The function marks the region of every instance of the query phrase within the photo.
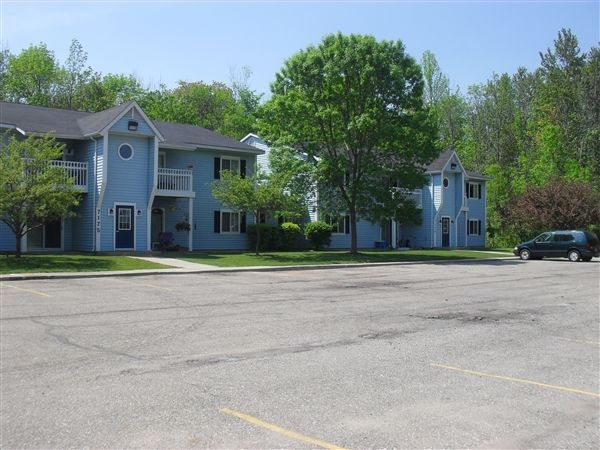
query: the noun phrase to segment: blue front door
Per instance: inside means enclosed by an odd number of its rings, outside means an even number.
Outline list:
[[[442,217],[442,247],[449,247],[450,243],[450,218],[448,217]]]
[[[115,244],[115,249],[134,249],[134,216],[134,206],[116,205]]]

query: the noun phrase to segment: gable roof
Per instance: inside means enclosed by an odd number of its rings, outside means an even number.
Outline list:
[[[462,164],[459,158],[454,149],[448,149],[443,152],[431,163],[427,166],[426,171],[428,173],[441,173],[444,169],[450,160],[454,156],[460,165],[463,169],[468,179],[490,180],[491,178],[476,172],[472,171],[466,170]]]
[[[0,102],[0,127],[17,129],[25,134],[45,134],[51,132],[58,138],[73,139],[82,139],[102,133],[129,111],[134,108],[147,123],[161,141],[160,147],[185,149],[192,150],[200,148],[210,148],[240,151],[255,154],[263,154],[262,150],[201,127],[192,125],[153,121],[147,116],[134,100],[115,107],[95,113],[91,113],[5,102]]]

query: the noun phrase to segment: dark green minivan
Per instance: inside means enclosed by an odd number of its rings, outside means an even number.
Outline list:
[[[544,257],[565,257],[574,262],[581,261],[589,261],[594,257],[600,257],[600,241],[594,233],[588,231],[578,230],[562,230],[558,231],[552,231],[543,233],[531,240],[517,245],[512,252],[523,260],[536,259],[540,259]]]

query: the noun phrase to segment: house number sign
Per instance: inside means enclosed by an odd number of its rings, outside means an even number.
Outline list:
[[[98,209],[96,211],[96,232],[100,232],[101,230],[101,211],[102,210]]]

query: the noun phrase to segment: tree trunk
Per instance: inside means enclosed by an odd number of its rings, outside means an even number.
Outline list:
[[[21,250],[21,246],[22,236],[21,236],[16,233],[15,234],[15,257],[20,259],[22,251]]]
[[[351,210],[349,215],[350,217],[350,226],[351,240],[351,244],[350,253],[352,254],[356,254],[358,253],[357,244],[357,215],[355,210]]]

